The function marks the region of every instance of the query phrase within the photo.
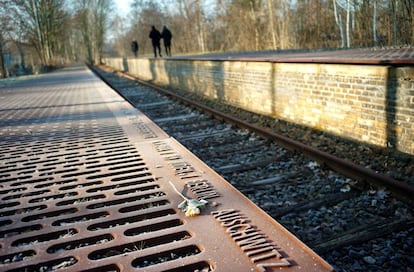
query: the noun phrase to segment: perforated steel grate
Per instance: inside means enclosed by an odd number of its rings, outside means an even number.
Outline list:
[[[159,188],[136,148],[131,143],[105,102],[92,88],[96,87],[93,82],[74,83],[62,86],[60,81],[66,74],[58,73],[32,87],[30,79],[15,87],[1,89],[0,172],[1,187],[0,222],[1,253],[0,263],[13,271],[46,271],[75,266],[80,262],[79,256],[88,256],[92,260],[104,259],[110,256],[136,250],[146,242],[142,241],[131,246],[119,246],[119,252],[115,249],[108,251],[98,250],[116,238],[112,232],[114,227],[150,219],[156,223],[144,228],[148,230],[162,226],[178,226],[183,224],[178,218],[173,219],[175,213],[164,194]],[[136,226],[127,232],[127,237],[134,237],[140,228]],[[116,265],[109,264],[110,270],[119,270]],[[173,215],[167,220],[159,220],[166,215]],[[89,253],[92,245],[97,253]],[[78,71],[78,76],[84,76],[85,72]],[[97,267],[96,271],[106,270]]]
[[[230,271],[229,266],[236,271],[271,271],[280,269],[299,270],[309,267],[317,269],[331,269],[321,259],[265,215],[201,162],[95,77],[82,67],[66,70],[46,76],[29,78],[9,87],[0,89],[0,271],[140,271]],[[202,215],[189,219],[176,207],[182,200],[169,185],[169,180],[191,197],[208,199],[215,205],[209,205]]]

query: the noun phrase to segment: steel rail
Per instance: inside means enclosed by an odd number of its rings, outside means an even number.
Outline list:
[[[336,171],[350,178],[363,182],[367,182],[376,186],[382,186],[390,190],[395,197],[413,206],[414,206],[414,185],[396,180],[385,174],[378,173],[373,170],[354,163],[307,145],[274,132],[268,128],[252,124],[219,111],[200,103],[172,92],[162,87],[139,79],[127,73],[116,71],[117,75],[139,82],[139,83],[155,89],[160,92],[184,103],[195,107],[203,111],[212,115],[216,118],[229,122],[235,125],[255,132],[267,138],[274,140],[276,143],[289,150],[299,152],[323,165],[327,166]],[[100,76],[107,84],[112,85],[101,76]]]

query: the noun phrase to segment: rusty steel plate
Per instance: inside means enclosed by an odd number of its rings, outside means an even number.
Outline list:
[[[414,64],[414,48],[409,47],[403,48],[359,48],[345,49],[323,50],[270,50],[258,51],[236,52],[214,53],[199,55],[173,56],[172,59],[179,60],[181,59],[186,60],[190,59],[195,60],[240,61],[253,61],[287,63],[321,63],[344,64],[362,64],[385,65],[410,65]]]
[[[0,271],[230,271],[331,271],[332,267],[187,150],[119,96],[84,67],[75,67],[46,75],[26,78],[0,90]],[[177,207],[183,200],[180,194],[192,199],[205,199],[208,203],[197,216],[189,217]]]

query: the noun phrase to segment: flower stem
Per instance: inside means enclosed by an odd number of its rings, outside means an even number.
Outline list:
[[[180,192],[178,190],[175,186],[170,180],[169,182],[170,184],[173,188],[176,193],[181,196],[184,200],[189,201],[189,199],[187,198]]]

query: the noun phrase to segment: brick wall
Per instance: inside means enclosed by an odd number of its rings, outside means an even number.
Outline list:
[[[137,77],[160,85],[178,88],[203,95],[254,112],[271,116],[291,122],[308,126],[348,138],[384,147],[388,146],[405,153],[414,154],[414,68],[364,65],[314,64],[255,62],[227,61],[205,61],[150,59],[128,59],[112,58],[103,60],[108,65],[120,70],[125,70]]]

